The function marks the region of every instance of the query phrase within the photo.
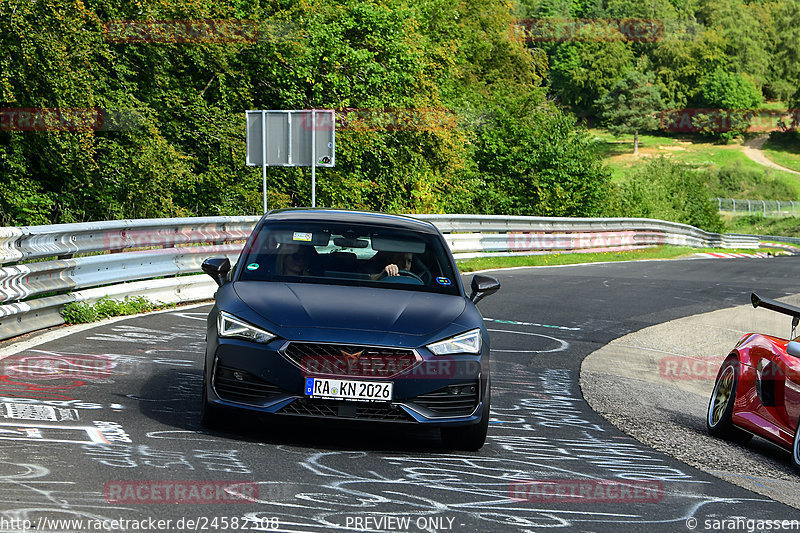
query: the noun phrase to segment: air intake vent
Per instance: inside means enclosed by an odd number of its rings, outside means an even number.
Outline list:
[[[247,372],[224,366],[218,366],[214,378],[214,390],[224,400],[246,403],[258,404],[278,396],[290,393]]]
[[[477,406],[479,397],[478,390],[478,382],[457,385],[452,385],[433,392],[421,395],[414,398],[410,401],[420,406],[442,415],[457,416],[462,416],[471,414]]]
[[[280,411],[279,414],[316,417],[399,422],[412,422],[413,420],[403,409],[397,406],[381,403],[355,402],[347,402],[332,400],[317,400],[302,398],[294,401]]]

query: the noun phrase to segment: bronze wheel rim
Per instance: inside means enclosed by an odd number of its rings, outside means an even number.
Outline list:
[[[712,426],[716,426],[721,421],[728,404],[733,393],[734,382],[735,374],[733,365],[728,365],[718,381],[714,391],[714,398],[710,415],[710,422]]]

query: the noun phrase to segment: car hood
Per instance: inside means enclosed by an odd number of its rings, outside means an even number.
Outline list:
[[[234,289],[239,297],[246,305],[263,318],[279,326],[289,328],[324,328],[375,331],[411,335],[428,335],[450,324],[464,312],[466,300],[458,296],[403,290],[331,285],[273,282],[269,283],[244,281],[234,283]]]

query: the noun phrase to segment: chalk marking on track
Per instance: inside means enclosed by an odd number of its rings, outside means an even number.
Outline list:
[[[522,353],[554,353],[567,350],[570,346],[568,342],[551,336],[541,334],[508,330],[486,329],[491,332],[500,332],[525,335],[540,337],[554,341],[560,344],[558,348],[547,350],[512,350],[496,349],[492,348],[491,351],[496,352],[500,352],[507,353],[505,352]]]
[[[580,328],[560,326],[526,322],[507,320],[496,319],[488,318],[484,318],[484,321],[486,321],[504,324],[517,325],[533,326],[538,327],[547,328],[570,331],[579,331]]]

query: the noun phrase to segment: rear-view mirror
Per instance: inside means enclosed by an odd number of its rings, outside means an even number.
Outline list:
[[[484,298],[498,291],[501,286],[499,281],[493,277],[477,274],[472,278],[471,287],[472,292],[469,298],[476,304]]]
[[[227,258],[209,258],[204,261],[201,267],[204,272],[213,278],[218,285],[221,286],[225,283],[225,278],[230,271],[231,267],[230,260]]]

